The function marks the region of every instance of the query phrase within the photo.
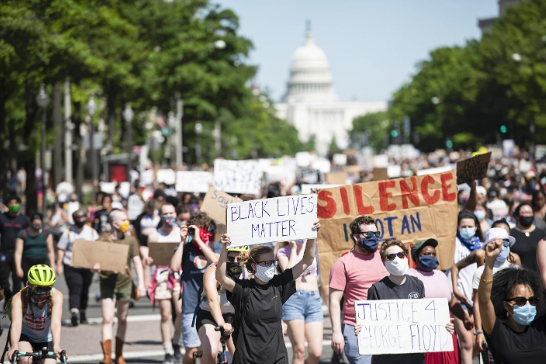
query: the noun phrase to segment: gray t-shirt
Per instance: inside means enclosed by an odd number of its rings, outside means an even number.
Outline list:
[[[100,237],[96,231],[96,230],[85,224],[82,231],[78,233],[73,226],[69,229],[65,230],[61,236],[57,245],[58,249],[64,250],[65,254],[63,259],[63,263],[67,265],[71,264],[73,245],[76,239],[81,239],[89,241],[95,241]]]

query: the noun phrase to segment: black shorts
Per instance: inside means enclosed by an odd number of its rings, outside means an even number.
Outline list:
[[[37,343],[32,341],[29,337],[23,334],[21,334],[19,341],[22,342],[27,342],[31,344],[33,351],[37,351],[41,350],[46,347],[49,351],[53,351],[53,343],[52,341],[46,342],[41,342]]]
[[[216,328],[217,324],[215,320],[210,311],[207,311],[199,308],[197,313],[196,320],[196,329],[198,332],[200,328],[206,324],[214,325]],[[235,319],[235,314],[223,314],[224,321],[227,323],[233,324]]]

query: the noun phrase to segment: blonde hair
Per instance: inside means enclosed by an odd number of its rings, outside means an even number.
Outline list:
[[[274,251],[273,248],[266,245],[258,245],[253,247],[250,251],[242,252],[240,256],[241,257],[240,264],[243,267],[247,269],[247,271],[253,274],[255,273],[251,265],[251,264],[259,261],[259,255],[270,253]]]

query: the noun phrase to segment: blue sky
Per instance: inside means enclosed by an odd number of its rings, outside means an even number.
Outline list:
[[[326,52],[334,79],[336,91],[342,100],[350,100],[356,97],[364,101],[376,101],[387,100],[415,71],[415,64],[426,58],[432,49],[443,46],[464,45],[466,40],[481,37],[477,25],[478,19],[496,16],[498,12],[497,0],[215,0],[221,6],[233,9],[240,16],[241,34],[251,39],[255,48],[250,57],[250,62],[259,66],[258,81],[263,87],[268,87],[274,99],[278,100],[284,92],[292,55],[296,48],[303,43],[306,19],[311,20],[315,43]]]

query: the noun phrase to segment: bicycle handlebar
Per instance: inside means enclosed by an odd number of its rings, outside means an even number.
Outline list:
[[[42,351],[29,352],[19,351],[14,351],[11,361],[11,364],[16,364],[18,358],[23,357],[32,357],[40,359],[57,359],[57,355],[51,351],[46,351],[42,350]],[[60,354],[61,363],[67,363],[66,355],[66,351],[62,350]]]

